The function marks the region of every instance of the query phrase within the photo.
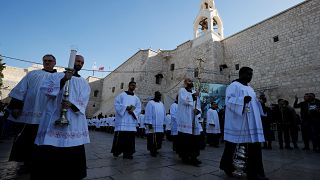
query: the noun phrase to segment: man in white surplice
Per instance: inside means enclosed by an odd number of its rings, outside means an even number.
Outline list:
[[[145,120],[145,110],[142,110],[140,115],[139,116],[138,120],[139,128],[138,133],[138,137],[144,138],[145,136],[145,125],[144,120],[145,122],[144,118]]]
[[[145,123],[147,127],[146,134],[147,132],[147,148],[150,152],[151,156],[156,157],[156,156],[158,152],[157,152],[161,147],[164,134],[164,129],[163,127],[165,122],[166,114],[165,108],[162,102],[161,101],[161,93],[158,91],[156,91],[153,99],[148,102],[146,106],[145,115]]]
[[[178,105],[178,95],[176,96],[176,100],[170,107],[171,123],[171,131],[172,143],[172,147],[173,151],[176,151],[177,147],[177,139],[178,135],[177,122],[176,117]]]
[[[165,120],[164,127],[165,125],[165,130],[164,135],[165,133],[166,138],[168,141],[172,141],[171,132],[171,122],[172,124],[170,111],[169,109],[169,113],[167,113]]]
[[[116,113],[115,114],[115,131],[111,153],[113,153],[113,157],[118,157],[123,152],[123,159],[133,159],[133,153],[135,153],[135,139],[136,127],[138,118],[141,111],[141,104],[140,100],[134,93],[136,86],[136,82],[129,82],[128,91],[122,92],[115,98],[114,105]]]
[[[28,73],[12,90],[9,95],[11,99],[8,109],[12,112],[8,119],[18,124],[23,125],[23,128],[15,140],[12,147],[11,152],[9,159],[11,161],[24,162],[24,166],[20,166],[19,173],[28,172],[30,168],[32,153],[34,149],[34,141],[37,134],[38,129],[40,121],[42,121],[44,117],[44,108],[47,103],[47,98],[44,94],[40,92],[40,86],[43,80],[44,80],[52,73],[56,73],[56,69],[53,69],[56,63],[56,60],[54,56],[49,54],[43,56],[43,69],[39,70],[35,70]]]
[[[207,139],[207,143],[211,146],[215,147],[219,147],[219,146],[220,126],[218,113],[217,112],[218,105],[214,102],[212,102],[210,107],[207,112],[207,120],[206,127]]]
[[[48,104],[45,108],[46,113],[43,120],[40,123],[39,128],[35,142],[38,146],[36,151],[37,153],[34,159],[33,167],[31,172],[30,179],[45,179],[48,177],[55,179],[60,179],[68,177],[70,179],[81,179],[86,177],[86,162],[85,149],[84,145],[90,142],[87,122],[85,114],[85,110],[90,96],[90,87],[87,81],[78,74],[84,63],[84,58],[80,55],[76,55],[74,67],[74,71],[67,71],[64,73],[56,73],[49,76],[42,84],[41,91],[48,96]],[[66,116],[69,122],[69,125],[60,126],[55,124],[55,121],[59,119],[60,117],[62,107],[67,109]],[[63,98],[66,86],[65,85],[69,79],[69,95],[67,100]]]
[[[180,89],[178,95],[178,105],[176,117],[178,126],[178,139],[177,152],[184,163],[191,164],[196,166],[202,163],[197,158],[200,154],[200,134],[202,130],[200,123],[196,120],[195,116],[201,113],[199,94],[199,92],[193,90],[193,83],[191,79],[185,79],[184,82],[185,87]]]
[[[233,155],[235,151],[237,143],[245,144],[247,148],[247,164],[246,171],[248,179],[266,179],[263,166],[261,148],[260,142],[264,142],[264,137],[261,119],[260,104],[253,89],[247,84],[251,81],[253,74],[253,70],[248,67],[242,67],[239,71],[239,79],[236,80],[229,85],[226,91],[226,100],[225,121],[224,132],[225,148],[220,164],[220,169],[224,170],[228,176],[233,176],[234,167],[233,166]]]

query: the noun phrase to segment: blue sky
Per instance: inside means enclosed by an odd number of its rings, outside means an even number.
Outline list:
[[[104,66],[106,70],[113,70],[141,49],[151,48],[155,50],[162,49],[175,49],[177,45],[187,41],[193,39],[193,23],[199,10],[200,0],[81,0],[0,0],[0,54],[3,55],[41,63],[41,59],[44,54],[50,53],[55,55],[57,59],[57,65],[67,66],[70,50],[74,46],[85,58],[85,69],[91,69],[94,63],[98,66]],[[276,14],[299,3],[304,0],[216,0],[215,3],[224,24],[224,32],[227,37]],[[11,66],[27,67],[31,64],[5,59],[6,63]],[[95,73],[101,77],[107,73]],[[83,76],[92,75],[87,72]]]

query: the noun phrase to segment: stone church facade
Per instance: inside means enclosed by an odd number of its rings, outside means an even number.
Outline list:
[[[163,100],[167,108],[173,101],[178,91],[183,85],[184,78],[188,77],[194,80],[200,79],[204,83],[230,84],[238,75],[238,70],[243,66],[248,66],[254,69],[254,75],[251,85],[258,93],[265,93],[270,103],[276,103],[278,98],[285,98],[291,103],[297,94],[301,101],[305,92],[313,92],[319,97],[320,91],[320,0],[307,0],[295,6],[231,36],[224,39],[223,30],[223,23],[216,8],[213,0],[201,0],[199,13],[194,22],[194,39],[179,45],[173,50],[161,50],[155,51],[150,49],[140,50],[102,80],[92,81],[91,86],[92,90],[90,102],[87,109],[89,117],[100,113],[109,115],[114,112],[113,104],[115,96],[127,89],[128,82],[133,80],[137,82],[136,94],[140,97],[142,104],[146,104],[155,91],[163,92]]]
[[[6,67],[3,71],[3,76],[4,74],[3,80],[2,78],[3,84],[1,88],[0,86],[1,93],[0,100],[5,103],[9,103],[10,102],[10,98],[8,96],[11,91],[22,79],[25,76],[30,72],[34,70],[38,70],[43,68],[43,65],[37,64],[32,64],[30,67],[26,68],[20,68],[6,65]],[[64,68],[60,67],[55,67],[55,69],[59,72],[63,72],[64,70]]]

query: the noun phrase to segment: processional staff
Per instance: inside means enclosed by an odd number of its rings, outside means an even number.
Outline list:
[[[69,125],[69,121],[66,117],[66,114],[68,110],[66,107],[62,107],[61,110],[60,118],[55,121],[55,125],[63,126],[68,125]],[[68,67],[64,69],[68,72],[74,72],[74,68],[75,60],[77,52],[76,50],[72,49],[70,54]],[[69,86],[70,80],[67,80],[65,84],[65,90],[64,88],[63,98],[62,102],[64,102],[68,101],[69,91],[70,91]]]
[[[196,76],[197,80],[194,87],[195,87],[196,92],[199,92],[199,94],[198,95],[196,98],[194,111],[193,113],[192,128],[192,134],[195,135],[195,131],[196,119],[196,115],[198,103],[198,98],[200,99],[200,97],[199,98],[198,96],[200,96],[200,87],[201,85],[200,79],[201,79],[200,77],[201,63],[205,61],[200,58],[196,60],[200,62],[199,63],[197,70],[198,70],[197,78]]]

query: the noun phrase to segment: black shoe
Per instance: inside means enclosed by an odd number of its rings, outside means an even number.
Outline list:
[[[150,152],[150,154],[152,157],[156,157],[157,155],[157,153],[155,152]]]
[[[270,179],[264,176],[258,175],[257,175],[253,177],[251,176],[247,176],[247,180],[268,180]]]
[[[247,180],[269,180],[269,178],[268,178],[263,175],[264,176],[257,174],[247,174]]]
[[[269,178],[265,177],[263,177],[258,175],[254,177],[247,176],[247,180],[269,180]]]
[[[222,169],[228,177],[234,177],[233,172],[234,171],[228,170],[226,170]]]
[[[116,158],[118,158],[119,154],[113,153],[113,157]]]
[[[289,146],[286,146],[285,149],[290,150],[294,149],[293,148]]]
[[[196,166],[200,165],[202,162],[196,158],[191,160],[190,159],[190,164]]]
[[[133,158],[133,156],[131,155],[130,155],[123,156],[123,159],[128,159],[132,160]]]
[[[302,148],[302,150],[309,151],[311,149],[309,147],[306,147]]]
[[[190,160],[186,157],[180,157],[183,163],[188,164],[190,163]]]
[[[18,170],[17,173],[21,175],[22,174],[27,174],[31,172],[31,169],[29,165],[21,165]]]

